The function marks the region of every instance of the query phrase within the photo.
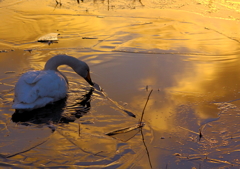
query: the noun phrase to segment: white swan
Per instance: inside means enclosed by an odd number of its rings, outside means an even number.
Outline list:
[[[76,73],[84,78],[90,85],[94,85],[90,77],[89,69],[88,65],[84,62],[77,59],[71,56],[65,55],[56,55],[48,60],[45,65],[44,70],[40,71],[30,71],[23,74],[19,79],[15,86],[15,91],[14,102],[11,108],[18,109],[26,109],[30,110],[42,107],[50,103],[57,101],[66,97],[68,88],[68,81],[66,77],[59,71],[58,71],[57,67],[61,65],[67,65],[71,67]]]

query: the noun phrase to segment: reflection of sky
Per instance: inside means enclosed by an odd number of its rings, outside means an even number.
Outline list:
[[[155,89],[155,91],[160,90],[157,96],[153,94],[152,105],[150,99],[149,104],[151,111],[150,116],[151,125],[157,128],[164,129],[171,129],[171,124],[163,119],[158,117],[173,118],[172,125],[175,125],[176,120],[172,114],[177,113],[177,106],[186,104],[194,108],[195,115],[203,119],[210,118],[216,118],[218,111],[214,105],[211,105],[212,102],[227,100],[226,96],[231,98],[235,98],[236,93],[230,93],[236,89],[237,73],[233,73],[239,68],[236,63],[238,50],[238,42],[215,31],[200,27],[190,23],[172,22],[167,22],[167,27],[165,22],[154,21],[147,24],[134,25],[134,30],[130,29],[129,35],[124,34],[125,38],[136,37],[125,42],[120,34],[111,38],[112,43],[121,41],[123,42],[115,47],[115,51],[121,51],[122,53],[113,53],[113,60],[118,60],[105,65],[112,71],[103,71],[105,63],[101,65],[102,72],[106,72],[104,79],[111,79],[107,86],[107,91],[114,84],[116,89],[125,90],[118,93],[114,92],[113,96],[120,100],[125,96],[133,95],[132,100],[130,98],[123,98],[129,102],[129,104],[137,108],[139,112],[143,106],[145,96],[137,92],[136,89],[140,89],[144,90],[146,86]],[[99,55],[99,58],[111,58],[106,55]],[[187,56],[178,56],[180,54]]]
[[[205,120],[217,118],[219,111],[214,102],[230,101],[239,98],[239,48],[238,35],[239,25],[233,20],[225,20],[221,18],[210,18],[192,13],[174,10],[166,10],[146,9],[130,10],[125,13],[111,11],[108,13],[104,10],[106,16],[102,17],[95,15],[77,12],[63,7],[53,11],[54,2],[44,9],[44,15],[36,9],[37,5],[27,1],[25,5],[20,3],[1,10],[5,14],[0,33],[1,37],[0,46],[20,49],[6,53],[0,53],[1,82],[13,85],[22,71],[30,69],[41,69],[48,58],[59,53],[66,53],[86,61],[90,66],[93,81],[97,82],[111,98],[134,112],[139,119],[150,89],[154,89],[145,111],[144,120],[159,136],[155,138],[154,146],[159,147],[160,135],[167,132],[173,135],[179,131],[178,125],[190,130],[197,131],[199,127]],[[99,102],[93,102],[91,111],[83,120],[93,122],[84,128],[85,134],[83,140],[79,141],[79,147],[84,147],[94,153],[100,152],[104,149],[114,156],[116,146],[129,146],[122,144],[116,144],[114,139],[104,138],[103,133],[122,126],[120,122],[129,126],[131,121],[126,117],[122,117],[119,111],[102,98]],[[71,140],[78,140],[78,126],[76,122],[66,128],[66,134],[56,133],[46,147],[54,147],[53,156],[57,151],[70,153],[68,148],[73,144],[64,138],[71,137]],[[2,93],[0,103],[4,107],[0,112],[7,111],[7,115],[2,115],[6,120],[11,112],[10,106],[13,94],[12,92],[3,92],[13,87],[1,84]],[[60,68],[69,78],[72,92],[76,92],[79,86],[83,86],[78,77],[70,68],[64,66]],[[49,45],[35,42],[39,36],[52,32],[60,32],[59,43]],[[219,9],[220,1],[209,5],[207,0],[192,6],[211,9],[208,16],[217,16],[218,12],[214,14],[213,8]],[[176,143],[166,141],[161,145],[177,147]],[[94,136],[99,144],[92,144],[91,140]],[[67,145],[61,146],[55,144],[56,140]],[[184,136],[188,137],[187,131],[180,131]],[[30,53],[22,49],[35,49]],[[5,71],[15,71],[16,73],[9,74]],[[82,37],[89,37],[89,39],[82,39]],[[12,23],[19,26],[16,28]],[[75,100],[71,97],[69,101]],[[40,153],[45,152],[40,149]],[[227,10],[229,6],[222,11]]]

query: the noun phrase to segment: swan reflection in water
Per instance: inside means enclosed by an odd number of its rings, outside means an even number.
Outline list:
[[[51,104],[49,104],[44,107],[36,109],[30,111],[18,110],[16,109],[13,115],[12,116],[12,121],[16,123],[21,123],[22,125],[41,124],[51,125],[52,124],[66,123],[73,122],[77,119],[81,117],[89,111],[91,107],[90,100],[91,102],[91,97],[94,90],[95,89],[91,87],[89,91],[84,95],[81,97],[81,101],[69,106],[66,105],[67,97]],[[71,110],[71,113],[65,113],[64,110],[72,109]],[[74,110],[73,112],[72,110],[73,108]]]

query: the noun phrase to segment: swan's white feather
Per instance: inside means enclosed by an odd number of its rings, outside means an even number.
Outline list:
[[[12,107],[15,109],[34,109],[42,107],[48,104],[49,103],[59,100],[65,97],[68,89],[68,85],[65,79],[58,71],[50,70],[45,70],[41,71],[30,71],[22,75],[16,84],[15,89],[15,95],[14,102]]]

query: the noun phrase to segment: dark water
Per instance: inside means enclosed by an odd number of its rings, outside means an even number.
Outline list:
[[[57,6],[55,1],[6,1],[0,1],[1,14],[0,43],[0,160],[1,168],[24,168],[29,167],[52,168],[152,168],[194,168],[239,168],[239,137],[240,75],[239,25],[238,2],[207,1],[153,1],[143,2],[144,8],[139,2],[113,1],[106,3],[87,1],[79,4],[75,1],[61,1],[62,5]],[[33,112],[22,114],[17,113],[11,108],[14,85],[21,74],[29,70],[41,70],[48,59],[61,52],[81,59],[89,64],[93,81],[99,84],[103,89],[105,97],[101,92],[94,90],[67,66],[61,66],[60,69],[68,78],[70,86],[67,99]],[[36,42],[38,38],[49,33],[58,33],[58,43],[44,43]],[[145,124],[141,131],[136,126],[140,118],[149,93],[153,89],[146,107],[143,120]],[[111,136],[105,134],[129,127],[135,130]],[[123,109],[135,114],[136,118],[129,116]]]

